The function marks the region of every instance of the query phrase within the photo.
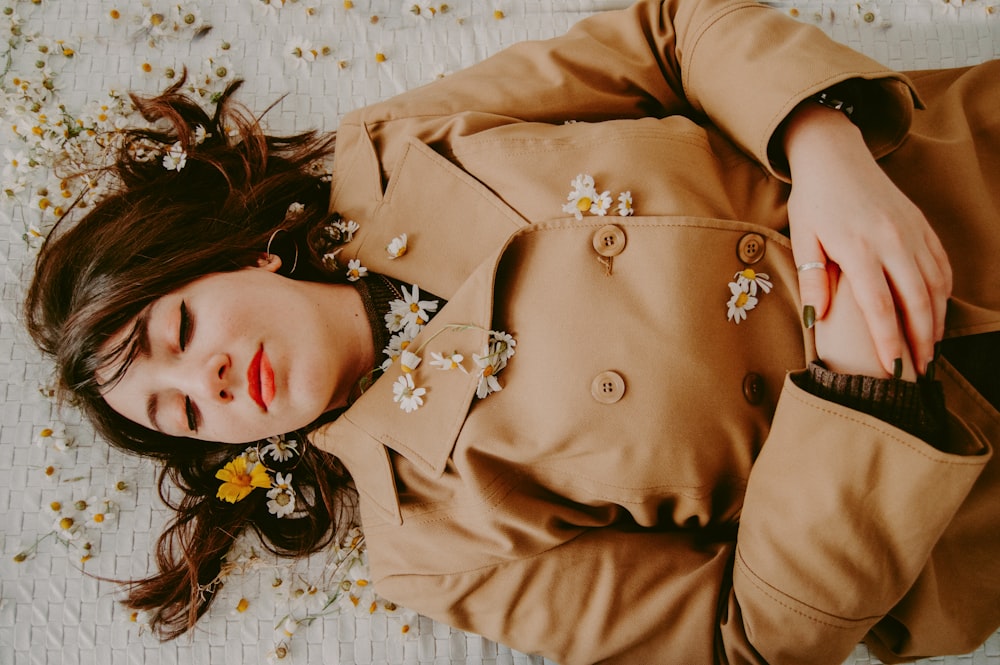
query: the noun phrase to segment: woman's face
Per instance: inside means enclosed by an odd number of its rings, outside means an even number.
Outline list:
[[[110,407],[130,420],[169,435],[229,443],[245,443],[306,426],[330,408],[344,405],[352,387],[371,366],[371,336],[361,302],[352,287],[291,280],[275,273],[281,261],[276,258],[257,267],[205,276],[153,302],[148,311],[146,340],[120,380],[108,387],[103,396]],[[128,326],[108,342],[119,343],[133,326]]]

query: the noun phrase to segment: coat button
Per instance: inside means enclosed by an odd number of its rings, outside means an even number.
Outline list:
[[[625,382],[621,375],[613,371],[604,371],[597,375],[592,382],[591,389],[592,395],[596,401],[606,404],[611,404],[620,400],[624,394],[625,390]]]
[[[757,263],[762,259],[765,253],[765,240],[762,235],[755,233],[748,233],[740,238],[737,249],[737,253],[740,260],[744,263],[750,265]]]
[[[607,225],[600,228],[593,236],[593,244],[594,248],[598,254],[604,257],[612,257],[621,253],[625,249],[626,239],[624,231],[619,227],[615,225]]]
[[[756,373],[751,372],[744,377],[743,384],[743,393],[746,400],[752,405],[758,405],[763,401],[765,394],[765,383],[763,377]]]

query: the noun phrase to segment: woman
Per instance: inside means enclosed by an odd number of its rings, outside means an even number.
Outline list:
[[[29,327],[102,433],[121,446],[163,458],[188,495],[160,550],[161,576],[138,585],[129,602],[157,609],[168,634],[190,627],[211,599],[204,591],[235,531],[256,527],[283,553],[322,548],[342,517],[338,491],[354,481],[376,589],[385,597],[442,621],[563,662],[840,663],[861,638],[885,661],[973,649],[1000,624],[996,466],[990,445],[1000,434],[994,386],[960,361],[982,344],[995,350],[1000,301],[985,285],[1000,247],[994,177],[997,149],[994,68],[901,76],[764,7],[740,1],[642,0],[629,9],[584,20],[563,38],[518,46],[466,71],[347,116],[338,129],[331,184],[308,168],[332,150],[332,138],[264,139],[247,119],[237,142],[225,141],[222,119],[204,117],[174,94],[145,104],[148,115],[170,119],[174,130],[142,137],[164,154],[178,141],[188,163],[177,172],[122,155],[123,193],[45,245],[27,303]],[[240,444],[309,428],[312,444],[298,457],[276,439],[248,457]]]

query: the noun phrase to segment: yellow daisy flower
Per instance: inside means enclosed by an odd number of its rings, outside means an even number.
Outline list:
[[[271,488],[271,480],[263,466],[258,463],[248,467],[247,457],[241,455],[228,463],[216,473],[216,478],[223,481],[216,496],[222,500],[234,503],[243,499],[256,487],[263,488]]]

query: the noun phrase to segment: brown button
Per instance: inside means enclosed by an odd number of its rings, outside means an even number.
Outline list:
[[[755,264],[763,258],[766,249],[764,236],[756,233],[746,233],[739,241],[737,251],[739,259],[744,263],[750,265]]]
[[[621,375],[613,371],[604,371],[597,375],[592,382],[591,391],[595,400],[601,403],[607,404],[611,404],[620,400],[624,394],[625,390],[625,382]]]
[[[758,405],[763,401],[765,394],[765,383],[763,377],[756,373],[751,372],[744,377],[743,384],[743,394],[747,401],[752,405]]]
[[[612,257],[621,253],[625,249],[626,239],[624,231],[619,227],[615,225],[607,225],[600,228],[593,236],[593,245],[598,254],[605,257]]]

